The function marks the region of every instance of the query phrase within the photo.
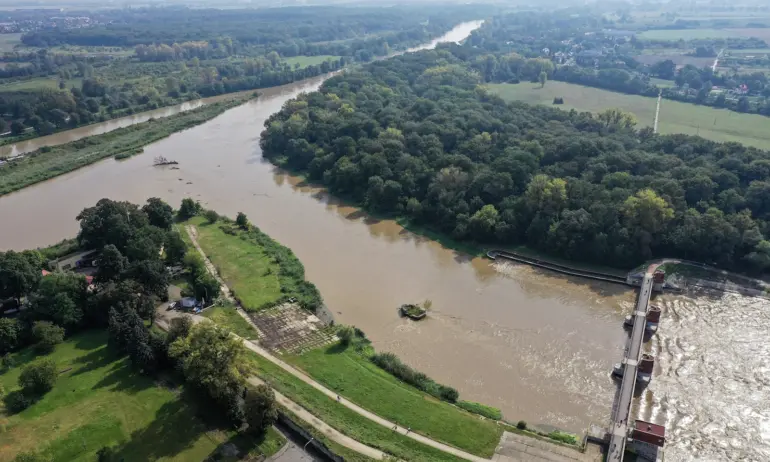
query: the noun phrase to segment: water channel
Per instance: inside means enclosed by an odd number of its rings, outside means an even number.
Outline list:
[[[294,251],[305,265],[308,279],[317,285],[338,322],[358,326],[366,332],[378,350],[393,352],[438,381],[458,388],[461,398],[500,407],[507,419],[581,432],[591,423],[606,423],[617,387],[608,374],[620,359],[627,334],[621,328],[623,316],[631,311],[636,293],[623,287],[561,276],[528,267],[468,257],[407,231],[391,220],[377,220],[330,197],[323,189],[304,184],[299,178],[278,170],[262,159],[258,140],[265,120],[296,94],[317,90],[325,76],[262,91],[262,96],[199,126],[173,135],[146,147],[144,153],[121,162],[109,159],[0,198],[0,249],[23,249],[51,244],[78,232],[77,213],[103,197],[140,203],[154,195],[176,205],[186,196],[200,200],[205,206],[231,216],[242,210],[254,224]],[[637,405],[639,415],[669,425],[677,460],[694,460],[696,454],[713,452],[716,460],[747,460],[752,457],[716,457],[721,454],[766,454],[770,443],[770,416],[767,386],[770,382],[770,359],[762,333],[770,331],[767,303],[734,295],[720,298],[712,295],[691,298],[663,297],[669,317],[661,325],[662,335],[650,346],[661,359],[657,378]],[[399,318],[396,309],[401,303],[433,301],[433,310],[426,320],[416,323]],[[465,37],[476,24],[462,24],[442,39],[456,41]],[[179,161],[178,170],[151,165],[158,154]],[[710,367],[720,364],[731,382],[715,384]],[[734,321],[737,312],[739,320],[730,336],[718,335],[718,329]],[[724,432],[729,424],[730,432],[715,440],[709,437]],[[713,313],[713,319],[700,319],[703,312]],[[684,321],[693,317],[701,321],[693,324]],[[714,335],[700,335],[703,328]],[[695,403],[707,393],[708,400]]]

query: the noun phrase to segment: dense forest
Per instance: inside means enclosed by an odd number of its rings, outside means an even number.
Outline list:
[[[635,130],[633,120],[617,109],[595,115],[516,103],[507,103],[478,86],[483,77],[446,49],[421,52],[367,65],[365,69],[330,78],[318,92],[300,96],[268,120],[261,141],[264,155],[276,164],[306,172],[311,180],[323,182],[332,192],[356,200],[372,212],[400,215],[458,239],[496,245],[524,244],[558,256],[627,268],[655,256],[683,257],[729,268],[762,271],[770,267],[770,242],[766,241],[770,216],[770,153],[734,143],[720,144],[685,135],[656,136],[649,129]]]
[[[26,34],[21,39],[27,46],[51,46],[63,44],[91,46],[134,46],[217,40],[226,37],[231,40],[235,52],[242,54],[254,46],[261,47],[263,52],[276,51],[283,56],[312,55],[352,55],[371,38],[376,38],[378,43],[387,42],[391,47],[419,43],[444,32],[460,22],[482,17],[492,11],[488,6],[449,5],[438,9],[432,6],[403,6],[397,8],[332,6],[296,7],[261,9],[144,8],[121,10],[106,10],[94,19],[99,23],[96,27],[40,30]]]

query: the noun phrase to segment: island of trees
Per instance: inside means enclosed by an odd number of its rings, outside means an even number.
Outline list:
[[[682,257],[735,269],[760,272],[770,267],[770,243],[766,239],[770,217],[770,153],[735,143],[718,144],[694,136],[653,134],[650,128],[636,130],[634,117],[615,109],[596,115],[516,103],[507,104],[478,86],[484,79],[476,62],[467,63],[464,46],[417,53],[367,65],[364,69],[331,78],[316,92],[298,97],[267,121],[261,143],[265,156],[278,165],[305,172],[311,180],[321,182],[336,194],[353,199],[372,212],[397,215],[460,240],[505,246],[525,245],[560,257],[627,268],[655,256]],[[539,75],[538,61],[522,62]]]

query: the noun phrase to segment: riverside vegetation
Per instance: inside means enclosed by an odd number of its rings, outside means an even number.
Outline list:
[[[242,96],[205,105],[199,108],[160,119],[148,121],[53,147],[43,147],[18,159],[0,164],[0,196],[71,171],[105,158],[114,157],[120,160],[142,152],[144,146],[169,136],[174,133],[204,123],[231,108],[241,104],[254,96]]]
[[[635,130],[635,119],[622,111],[612,109],[597,115],[507,102],[479,87],[482,78],[462,59],[463,47],[447,46],[369,64],[362,69],[331,78],[316,92],[300,96],[267,120],[261,141],[264,156],[277,165],[305,172],[310,180],[324,183],[332,193],[353,199],[371,212],[396,215],[459,240],[502,246],[526,246],[572,260],[628,267],[655,256],[680,257],[744,271],[763,272],[770,267],[770,242],[765,238],[770,217],[770,153],[735,143],[721,144],[686,135],[654,135],[650,129]]]
[[[20,43],[0,55],[0,133],[9,133],[2,142],[11,142],[208,96],[280,85],[337,70],[352,62],[365,62],[393,51],[423,43],[448,31],[456,24],[491,10],[483,6],[447,6],[439,11],[427,6],[402,5],[397,8],[320,6],[261,9],[206,9],[171,7],[54,12],[42,10],[9,13],[6,19],[24,30]],[[68,20],[78,23],[70,28]]]

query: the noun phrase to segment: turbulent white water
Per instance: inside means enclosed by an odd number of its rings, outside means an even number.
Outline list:
[[[666,461],[770,461],[770,300],[710,291],[688,296],[663,295],[655,301],[664,309],[658,334],[652,339],[649,348],[656,357],[656,369],[652,383],[640,399],[638,417],[667,425]]]

